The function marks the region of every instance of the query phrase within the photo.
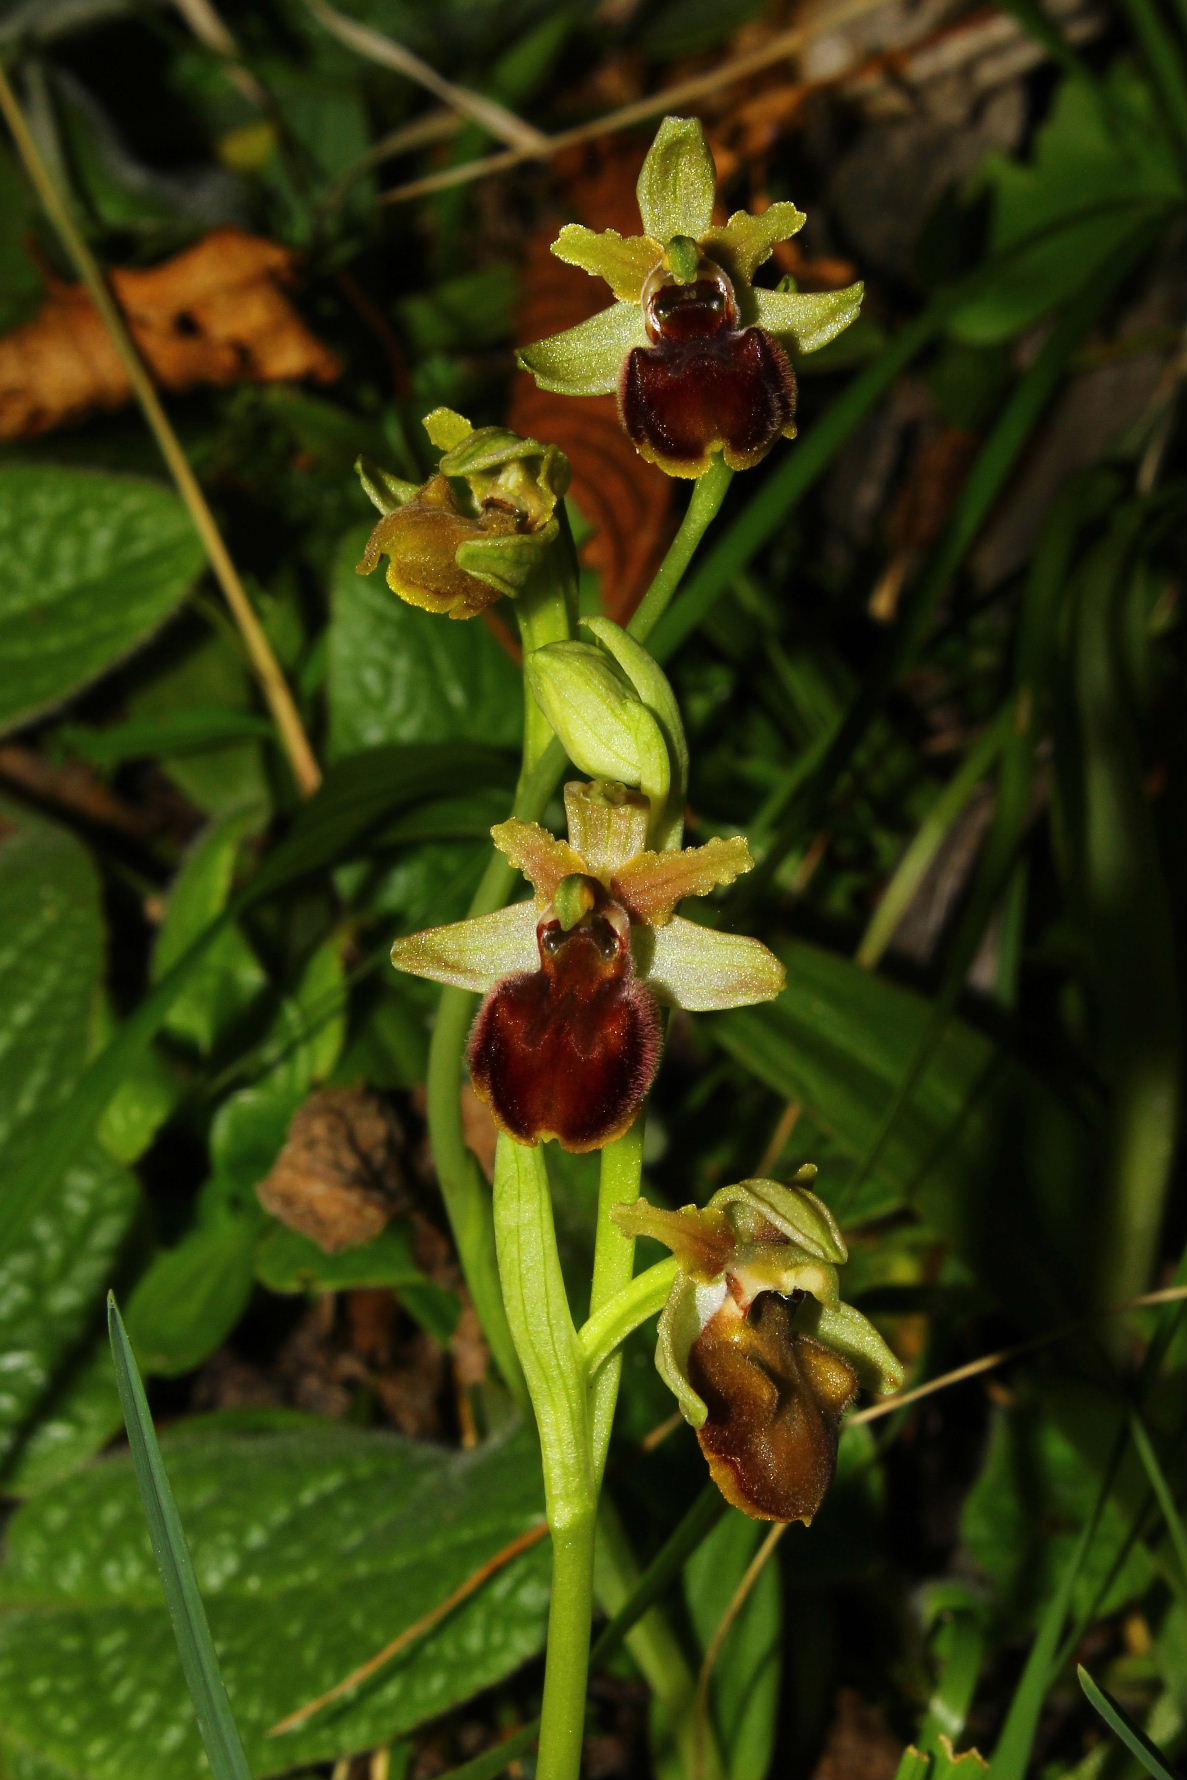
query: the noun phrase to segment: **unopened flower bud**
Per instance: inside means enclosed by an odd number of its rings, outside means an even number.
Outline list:
[[[574,764],[591,777],[639,787],[655,809],[666,805],[670,783],[669,751],[659,724],[611,656],[596,644],[563,640],[536,650],[526,659],[525,670],[532,693]]]

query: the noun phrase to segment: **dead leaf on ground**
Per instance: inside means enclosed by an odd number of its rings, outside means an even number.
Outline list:
[[[293,1118],[285,1145],[270,1173],[256,1188],[265,1210],[331,1254],[367,1243],[380,1233],[396,1212],[409,1209],[400,1153],[402,1140],[398,1123],[386,1103],[364,1089],[336,1088],[315,1092]]]
[[[341,361],[308,329],[282,287],[293,281],[298,256],[277,243],[232,229],[221,229],[153,269],[113,271],[110,281],[138,346],[160,387],[178,392],[202,384],[231,384],[312,378],[325,383],[340,375]],[[84,287],[51,280],[44,305],[32,320],[0,339],[0,439],[29,438],[81,420],[97,410],[115,409],[131,399],[131,386],[111,336]]]

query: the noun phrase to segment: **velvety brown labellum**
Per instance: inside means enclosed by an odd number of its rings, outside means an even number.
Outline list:
[[[721,449],[730,468],[748,468],[758,462],[795,417],[795,380],[782,345],[760,328],[751,329],[633,349],[626,360],[620,396],[623,421],[634,444],[644,457],[676,473],[701,474],[713,450]]]
[[[840,1416],[856,1394],[858,1379],[849,1364],[814,1338],[795,1332],[793,1304],[776,1293],[763,1293],[742,1318],[731,1299],[710,1319],[690,1351],[688,1377],[707,1407],[709,1416],[697,1434],[715,1480],[727,1500],[755,1519],[811,1522],[834,1476]]]
[[[761,328],[737,329],[737,308],[730,279],[709,261],[702,260],[697,279],[684,285],[655,274],[642,295],[644,318],[651,347],[632,349],[624,366],[619,399],[624,425],[640,454],[675,474],[701,474],[708,468],[711,452],[721,448],[731,469],[747,468],[759,461],[794,419],[796,388],[791,366],[781,345]]]
[[[469,1046],[469,1065],[475,1089],[490,1105],[500,1126],[520,1141],[531,1144],[554,1136],[567,1151],[582,1152],[601,1147],[627,1129],[655,1077],[661,1046],[660,1018],[651,993],[635,978],[625,917],[620,931],[601,913],[593,912],[566,934],[557,919],[545,919],[538,929],[541,969],[509,976],[489,993],[476,1018]]]

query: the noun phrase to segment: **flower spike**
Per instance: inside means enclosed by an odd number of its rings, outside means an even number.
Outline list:
[[[806,217],[790,202],[776,202],[759,216],[736,211],[723,226],[712,223],[716,176],[713,160],[699,120],[666,117],[639,173],[637,195],[644,233],[631,237],[568,223],[551,249],[562,260],[606,281],[616,302],[590,319],[521,351],[518,359],[544,389],[576,396],[617,391],[622,420],[640,455],[676,476],[700,477],[719,451],[730,468],[745,469],[761,461],[779,436],[796,436],[794,356],[820,348],[855,318],[863,295],[862,284],[826,294],[756,287],[752,281],[778,244],[801,229]]]

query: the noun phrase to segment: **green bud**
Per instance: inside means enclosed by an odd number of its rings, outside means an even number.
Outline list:
[[[527,656],[525,670],[532,693],[574,764],[593,779],[613,780],[639,788],[650,801],[653,812],[666,808],[670,786],[669,750],[661,727],[610,655],[594,644],[566,640],[546,645]]]
[[[678,703],[669,681],[652,655],[623,628],[607,618],[592,617],[582,620],[582,627],[591,632],[629,680],[639,698],[658,722],[668,747],[669,761],[669,793],[665,808],[656,814],[652,826],[652,843],[659,851],[680,847],[683,831],[683,814],[687,791],[689,755]]]

